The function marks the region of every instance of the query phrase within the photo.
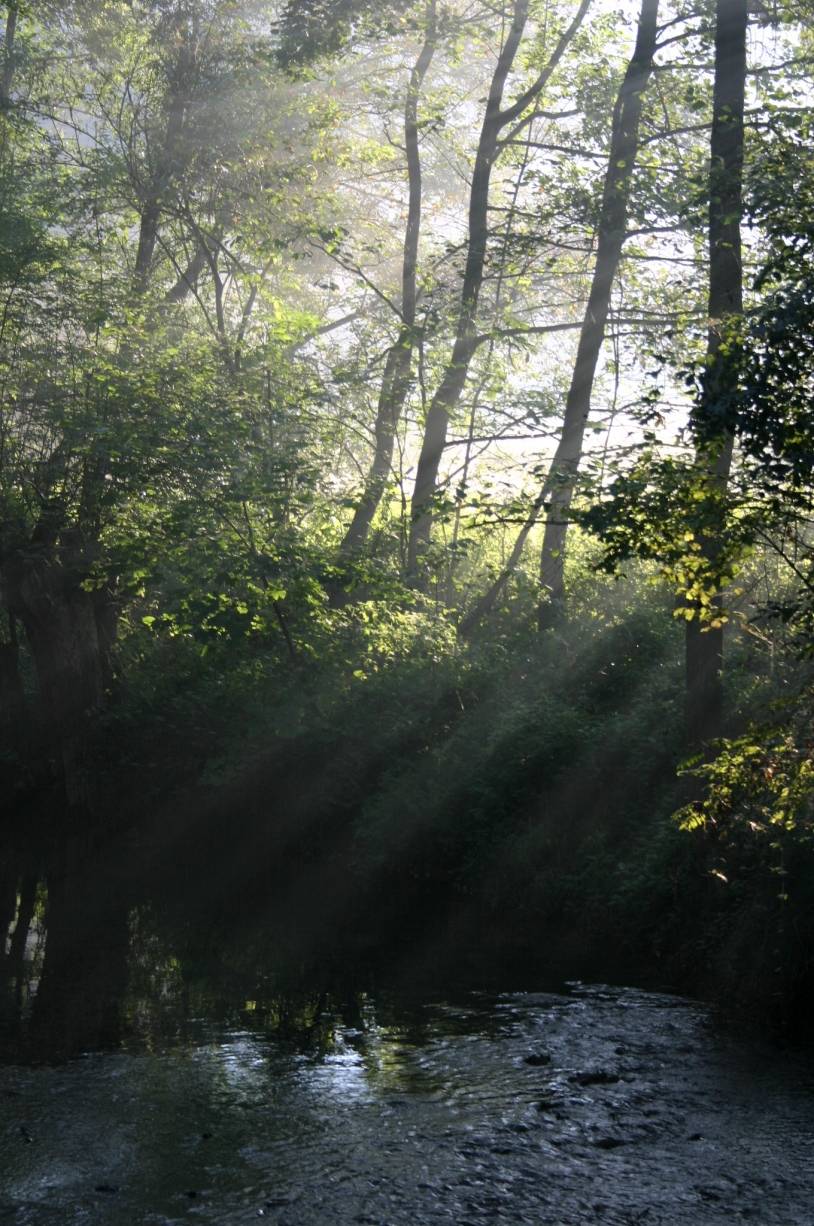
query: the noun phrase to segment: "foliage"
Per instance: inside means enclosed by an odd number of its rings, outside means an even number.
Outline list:
[[[693,772],[706,781],[705,798],[677,814],[682,829],[714,828],[725,833],[737,826],[761,836],[772,835],[771,826],[778,827],[787,832],[798,831],[798,837],[810,837],[813,818],[814,770],[810,745],[786,726],[767,729],[757,728],[746,736],[724,742],[712,762],[695,768]]]
[[[290,68],[302,67],[321,57],[334,54],[345,46],[353,37],[394,35],[409,18],[405,13],[408,0],[388,0],[385,4],[364,0],[288,0],[279,22],[280,39],[279,54],[282,63]]]
[[[710,481],[708,473],[690,461],[658,456],[646,451],[633,467],[615,478],[605,499],[585,509],[579,517],[582,524],[601,538],[603,549],[600,565],[610,573],[617,572],[626,559],[636,557],[657,563],[659,575],[668,583],[679,601],[673,616],[689,620],[696,617],[707,625],[720,625],[728,619],[717,603],[718,593],[730,585],[738,573],[754,537],[754,518],[742,511],[733,515],[731,499]],[[727,527],[720,546],[712,556],[704,548],[704,541],[711,536],[725,514]]]
[[[732,912],[710,893],[712,869],[739,883],[738,915],[763,915],[760,873],[774,875],[778,850],[795,859],[800,898],[811,873],[810,657],[814,619],[811,526],[814,449],[814,194],[811,114],[798,77],[812,38],[789,10],[778,12],[772,40],[752,40],[753,103],[746,143],[747,297],[742,320],[707,321],[711,10],[662,0],[659,63],[645,94],[621,260],[614,274],[608,327],[573,476],[576,496],[565,553],[567,617],[537,634],[541,578],[530,556],[553,500],[541,496],[562,425],[595,258],[614,109],[636,13],[593,8],[545,84],[538,77],[577,6],[541,3],[411,5],[350,0],[141,0],[99,3],[22,4],[0,52],[0,718],[9,735],[2,780],[16,796],[71,794],[69,771],[100,776],[104,801],[86,798],[86,813],[136,822],[145,799],[229,807],[233,841],[253,840],[281,874],[326,860],[374,916],[471,914],[510,943],[608,925],[620,950],[699,950]],[[685,779],[679,619],[726,631],[730,735]],[[425,574],[408,567],[416,468],[427,425],[443,416]],[[382,468],[365,540],[351,557],[341,548],[377,457]],[[469,230],[479,140],[498,123],[480,229]],[[493,611],[471,643],[455,629],[508,565]],[[496,117],[486,101],[511,29],[522,32]],[[714,386],[704,351],[709,327],[731,378]],[[713,470],[731,436],[735,462],[725,487]],[[462,278],[480,262],[482,277],[462,310]],[[432,57],[420,81],[416,58],[431,31]],[[778,693],[797,694],[775,717],[765,710]],[[681,806],[682,835],[668,817]]]

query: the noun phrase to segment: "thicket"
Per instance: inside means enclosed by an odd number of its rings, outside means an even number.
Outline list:
[[[805,819],[810,792],[803,781],[780,817],[770,803],[765,755],[791,751],[756,734],[784,717],[801,674],[797,659],[767,650],[748,630],[731,633],[728,703],[743,734],[705,767],[685,731],[682,635],[669,587],[647,568],[614,581],[586,567],[573,569],[569,582],[578,611],[565,625],[539,633],[533,600],[521,596],[491,633],[461,645],[445,609],[420,601],[396,614],[387,601],[361,604],[292,624],[299,657],[291,661],[283,637],[262,649],[247,636],[206,645],[135,623],[119,644],[125,679],[96,732],[94,755],[108,840],[138,832],[147,847],[145,870],[177,891],[179,880],[200,883],[184,900],[211,934],[233,929],[279,974],[291,947],[295,967],[340,965],[357,972],[465,980],[585,977],[625,978],[702,993],[787,1027],[798,1025],[811,988],[814,881]],[[713,776],[713,791],[704,792],[698,773]],[[774,803],[788,778],[774,784]]]
[[[341,933],[351,955],[376,959],[402,943],[429,960],[505,960],[569,973],[639,975],[801,1017],[812,961],[812,402],[812,116],[806,101],[812,37],[808,2],[751,7],[743,0],[645,0],[621,15],[580,3],[438,4],[189,0],[30,4],[7,3],[0,70],[0,770],[8,843],[58,883],[52,845],[136,847],[142,869],[216,880],[216,908],[275,909],[322,944]],[[14,917],[20,873],[12,855],[0,864],[0,908]]]

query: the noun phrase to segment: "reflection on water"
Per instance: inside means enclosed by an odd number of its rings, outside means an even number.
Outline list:
[[[54,875],[46,882],[28,874],[20,879],[5,944],[6,952],[0,968],[3,996],[3,1019],[7,1043],[14,1041],[13,1050],[18,1056],[23,1049],[31,1056],[66,1055],[91,1048],[115,1045],[119,1041],[123,1002],[127,991],[129,944],[128,913],[123,899],[110,896],[103,883],[89,875],[79,874],[68,877]]]
[[[43,901],[36,875],[27,872],[20,880],[18,889],[13,880],[4,894],[4,905],[0,923],[0,986],[3,1016],[10,1021],[26,1012],[38,988],[42,969],[44,948]]]
[[[263,913],[230,925],[221,907],[210,917],[204,894],[175,879],[157,889],[144,877],[129,876],[113,861],[82,868],[80,856],[63,852],[55,865],[40,874],[6,872],[7,902],[0,960],[0,1062],[32,1063],[55,1062],[84,1052],[123,1048],[135,1053],[194,1045],[221,1028],[245,1027],[248,1031],[273,1035],[281,1046],[317,1057],[344,1071],[348,1094],[356,1069],[389,1059],[368,993],[372,982],[382,982],[382,970],[354,964],[334,949],[309,956],[278,914]],[[423,1044],[428,1031],[424,1013],[408,1003],[417,997],[415,980],[391,962],[387,993],[378,993],[377,1013],[391,1009],[384,1000],[397,1000],[388,1022],[402,1045]]]
[[[177,891],[150,891],[109,865],[83,872],[65,856],[51,872],[6,871],[2,895],[3,1060],[0,1070],[0,1221],[22,1226],[199,1222],[235,1223],[264,1218],[283,1226],[511,1222],[573,1226],[642,1222],[676,1226],[752,1221],[767,1226],[810,1224],[814,1189],[814,1073],[809,1062],[717,1032],[703,1007],[675,998],[627,989],[572,986],[559,992],[460,992],[454,996],[334,965],[309,965],[286,954],[284,934],[265,916],[235,928]]]

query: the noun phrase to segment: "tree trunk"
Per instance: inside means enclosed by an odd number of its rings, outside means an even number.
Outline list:
[[[110,880],[106,872],[83,869],[49,874],[46,919],[46,942],[42,976],[32,1011],[31,1024],[40,1050],[63,1057],[82,1050],[103,1048],[119,1042],[122,1000],[127,984],[127,958],[129,947],[128,901],[119,883]],[[85,860],[86,850],[80,846],[74,854]]]
[[[733,451],[733,436],[726,423],[726,402],[737,387],[737,355],[734,346],[724,344],[727,327],[743,314],[741,235],[740,231],[743,208],[744,108],[746,62],[747,0],[718,0],[716,12],[714,89],[709,190],[709,325],[705,379],[701,401],[692,417],[698,439],[697,460],[708,493],[714,504],[714,524],[701,540],[702,556],[714,566],[725,525],[725,499]],[[686,716],[688,740],[699,745],[723,734],[723,693],[722,688],[723,626],[705,627],[696,608],[686,630]]]
[[[11,974],[20,979],[22,972],[27,941],[36,906],[36,902],[38,879],[36,874],[29,871],[23,874],[20,884],[19,904],[15,909],[16,924],[9,945],[8,961]]]
[[[487,249],[489,192],[492,169],[500,147],[499,138],[504,127],[522,114],[546,85],[586,13],[590,0],[582,0],[576,15],[559,40],[545,67],[533,85],[511,106],[501,110],[505,85],[522,39],[528,15],[529,0],[514,0],[512,24],[500,52],[492,78],[474,164],[469,206],[467,255],[452,353],[428,412],[413,492],[407,566],[409,579],[418,586],[424,581],[423,571],[432,531],[433,503],[437,494],[438,474],[451,414],[458,404],[478,341],[476,323]]]
[[[160,144],[160,150],[151,175],[142,190],[139,235],[133,278],[134,290],[137,296],[143,296],[148,286],[154,258],[165,197],[169,187],[189,156],[182,148],[186,118],[187,101],[191,77],[195,69],[195,56],[183,33],[183,22],[179,15],[178,36],[180,43],[177,60],[169,77],[166,121]],[[130,172],[137,178],[137,168],[133,167]]]
[[[167,291],[162,302],[162,306],[166,307],[183,302],[192,291],[200,275],[209,265],[206,248],[203,242],[199,241],[192,256],[184,270],[180,272],[175,284]]]
[[[5,969],[7,956],[6,951],[9,929],[14,921],[17,910],[17,897],[18,875],[16,863],[0,862],[0,969],[0,976]]]
[[[435,0],[428,5],[425,41],[412,71],[405,104],[404,129],[409,194],[407,222],[403,247],[401,325],[397,338],[387,354],[378,403],[375,427],[375,452],[363,493],[340,547],[339,554],[342,561],[348,562],[363,549],[390,475],[397,427],[409,391],[413,352],[415,347],[416,277],[422,203],[422,185],[419,149],[417,108],[421,88],[436,47],[437,32]]]
[[[8,613],[9,642],[0,644],[0,726],[6,743],[16,749],[21,743],[25,734],[25,700],[19,666],[19,647],[16,620],[12,613]]]
[[[494,607],[507,582],[517,566],[530,533],[547,501],[552,499],[546,526],[541,565],[542,594],[549,593],[549,601],[540,605],[541,626],[548,621],[550,607],[561,607],[563,596],[563,562],[569,512],[587,424],[597,363],[604,337],[612,288],[625,236],[631,181],[637,152],[643,93],[651,75],[656,43],[658,0],[642,0],[636,43],[614,106],[608,166],[604,185],[598,229],[597,252],[591,288],[578,343],[577,356],[568,393],[561,437],[545,480],[516,539],[511,554],[496,580],[461,622],[460,631],[466,636]]]
[[[11,105],[11,92],[13,84],[15,61],[15,40],[17,21],[19,13],[19,6],[17,2],[12,2],[7,5],[7,9],[2,68],[0,72],[0,108],[5,109]]]
[[[143,295],[147,289],[157,241],[161,211],[158,199],[153,197],[145,204],[140,218],[139,237],[134,270],[134,288],[137,296]]]
[[[539,615],[541,629],[555,621],[565,606],[564,565],[568,522],[591,405],[592,390],[606,326],[612,290],[625,237],[631,182],[637,153],[643,94],[650,78],[656,42],[658,0],[643,0],[635,48],[614,106],[610,150],[599,220],[596,263],[567,399],[561,439],[551,468],[553,481],[551,503],[546,520],[540,570],[541,600]]]
[[[89,721],[102,704],[110,645],[104,605],[95,594],[84,590],[81,584],[88,570],[61,558],[58,547],[44,548],[36,559],[29,556],[12,577],[9,594],[12,609],[24,627],[36,670],[45,742],[57,748],[68,806],[74,813],[88,815],[92,810],[93,788],[87,761],[87,736]]]

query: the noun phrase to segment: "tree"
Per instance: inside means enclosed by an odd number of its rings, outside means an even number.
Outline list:
[[[719,0],[716,8],[714,93],[710,154],[709,207],[709,329],[702,395],[694,411],[691,422],[697,441],[697,460],[705,496],[710,502],[710,521],[699,541],[702,559],[714,569],[722,544],[721,537],[725,527],[725,500],[732,461],[734,436],[731,428],[729,406],[737,390],[739,341],[737,334],[743,307],[743,282],[740,229],[743,210],[744,112],[746,65],[747,0]],[[687,727],[691,739],[700,744],[721,735],[723,716],[722,664],[723,656],[723,625],[719,615],[721,600],[714,598],[711,617],[702,618],[700,605],[688,608],[686,639]]]
[[[419,144],[418,103],[423,82],[432,60],[437,40],[437,18],[435,0],[431,0],[427,8],[426,29],[423,45],[412,69],[404,106],[404,142],[408,179],[408,207],[402,258],[400,325],[394,342],[387,350],[379,395],[375,425],[375,451],[362,494],[340,545],[339,560],[344,563],[353,559],[365,545],[372,522],[390,476],[397,427],[410,387],[414,350],[417,342],[416,323],[417,267],[422,205],[422,189]]]
[[[16,77],[13,114],[7,114],[0,197],[5,221],[2,266],[4,372],[0,477],[0,573],[3,602],[15,627],[22,625],[36,671],[41,717],[71,808],[79,814],[93,806],[85,752],[89,727],[105,698],[122,592],[128,589],[124,521],[139,522],[147,500],[160,494],[170,504],[195,492],[204,502],[238,464],[235,452],[249,432],[247,372],[241,369],[242,348],[262,280],[262,260],[277,236],[270,234],[257,244],[251,206],[269,173],[265,157],[273,92],[266,84],[255,33],[230,3],[200,3],[88,9],[59,6],[31,28],[32,68]],[[233,250],[237,220],[246,232],[244,259]],[[70,59],[56,53],[57,42],[67,42],[74,54]],[[198,311],[192,330],[186,302],[191,297]]]
[[[593,383],[605,332],[612,290],[626,234],[629,197],[636,159],[644,95],[652,69],[657,37],[658,0],[644,0],[640,14],[635,47],[614,106],[609,158],[598,222],[596,261],[563,420],[562,433],[549,470],[550,498],[542,549],[540,577],[542,596],[539,620],[544,627],[561,611],[565,601],[564,566],[568,518],[590,412]]]
[[[540,609],[541,626],[549,623],[552,610],[559,610],[564,602],[563,570],[569,509],[572,501],[591,404],[591,397],[597,364],[605,333],[612,288],[626,234],[629,192],[635,164],[644,92],[650,76],[656,46],[658,0],[644,0],[639,19],[635,48],[624,77],[614,107],[608,166],[606,171],[597,232],[597,248],[592,281],[580,334],[575,364],[568,392],[561,435],[543,487],[537,496],[516,541],[508,561],[495,582],[464,619],[463,628],[466,633],[494,606],[507,580],[517,564],[529,534],[544,506],[550,498],[541,561],[541,583],[543,598]]]
[[[473,168],[469,202],[466,256],[452,350],[428,409],[413,489],[407,567],[411,581],[421,585],[430,540],[439,469],[451,414],[457,405],[464,387],[472,358],[478,345],[478,305],[483,279],[489,233],[488,217],[490,182],[503,131],[532,107],[548,83],[580,26],[591,1],[582,0],[572,20],[560,36],[544,67],[532,84],[510,105],[503,107],[504,90],[522,40],[529,12],[529,0],[514,0],[511,23],[500,51],[490,85]]]

